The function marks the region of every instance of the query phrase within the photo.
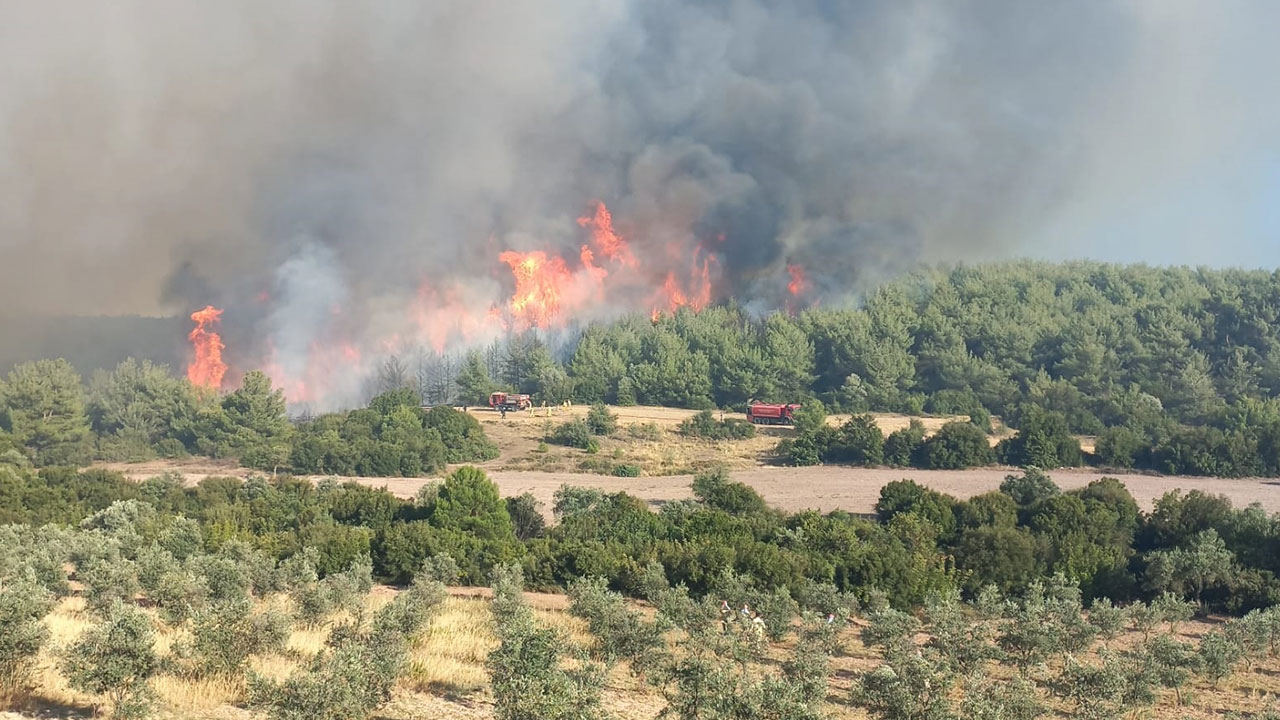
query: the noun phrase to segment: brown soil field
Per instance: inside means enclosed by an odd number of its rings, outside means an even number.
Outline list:
[[[752,439],[733,441],[709,441],[685,438],[673,430],[696,411],[648,406],[610,408],[618,417],[618,433],[600,440],[601,450],[595,455],[557,446],[538,448],[549,427],[586,414],[588,408],[578,405],[507,414],[506,419],[486,408],[468,408],[500,450],[499,458],[481,464],[507,496],[531,492],[549,514],[553,492],[563,484],[595,487],[609,492],[626,491],[654,504],[690,497],[689,485],[694,473],[707,466],[724,465],[741,481],[755,488],[772,505],[790,511],[809,509],[871,513],[883,484],[907,478],[962,499],[998,488],[1005,476],[1018,470],[1010,468],[987,468],[953,471],[825,466],[798,468],[766,464],[777,441],[794,433],[790,427],[760,426]],[[1257,502],[1270,512],[1280,512],[1280,479],[1235,479],[1107,473],[1092,469],[1063,469],[1049,473],[1063,489],[1079,488],[1105,475],[1120,478],[1144,509],[1150,509],[1154,500],[1170,490],[1198,490],[1227,496],[1238,508]],[[226,461],[194,460],[105,464],[135,480],[174,471],[193,484],[210,475],[246,476],[255,472]],[[432,478],[340,478],[387,489],[400,497],[411,497]],[[878,413],[875,419],[885,433],[907,426],[911,417]],[[611,466],[626,463],[642,468],[644,477],[624,478],[605,474]],[[929,433],[957,417],[920,418]],[[832,425],[844,422],[848,415],[835,415],[828,419]],[[740,414],[716,412],[717,417],[746,419]],[[1009,431],[1001,427],[991,442]]]
[[[770,505],[789,511],[813,509],[825,512],[838,509],[856,513],[872,513],[882,486],[896,480],[909,479],[961,499],[997,489],[1007,474],[1021,472],[1012,468],[988,468],[958,471],[930,471],[888,468],[853,468],[821,466],[800,468],[784,467],[758,468],[733,472],[733,478],[755,488]],[[1280,481],[1164,476],[1105,473],[1093,470],[1071,469],[1050,473],[1054,481],[1064,489],[1078,488],[1107,475],[1123,482],[1144,510],[1150,510],[1154,500],[1171,490],[1197,490],[1227,496],[1238,508],[1256,502],[1269,511],[1280,511]],[[549,506],[555,490],[564,484],[594,487],[610,492],[624,491],[657,505],[665,501],[691,497],[689,475],[634,478],[620,478],[572,473],[502,472],[490,473],[504,495],[518,495],[528,491]],[[428,480],[361,478],[360,483],[386,487],[399,496],[410,497]]]
[[[815,467],[758,467],[733,471],[733,478],[756,488],[770,505],[790,511],[814,509],[826,512],[837,509],[855,513],[871,513],[883,485],[896,480],[909,479],[961,499],[997,489],[1007,474],[1020,472],[1013,468],[987,468],[955,471],[819,466]],[[1144,510],[1150,510],[1155,499],[1172,490],[1199,490],[1228,497],[1238,508],[1257,502],[1269,512],[1280,512],[1280,479],[1238,479],[1108,473],[1089,469],[1061,469],[1049,474],[1062,489],[1078,488],[1104,476],[1115,477],[1123,482]],[[572,472],[507,471],[490,469],[489,474],[505,497],[529,492],[544,503],[544,511],[549,512],[553,494],[563,484],[598,488],[607,492],[625,491],[657,506],[666,501],[689,498],[692,475],[678,475],[630,478]],[[193,484],[208,475],[247,475],[254,472],[233,466],[201,462],[187,463],[157,462],[107,465],[139,480],[168,471],[179,472]],[[385,487],[399,497],[412,497],[424,485],[438,480],[430,478],[353,478],[342,478],[374,487]]]

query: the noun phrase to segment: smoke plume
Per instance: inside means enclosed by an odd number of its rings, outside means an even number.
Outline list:
[[[582,307],[579,320],[650,309],[651,296],[669,278],[690,298],[705,267],[712,301],[732,297],[759,311],[787,306],[792,267],[804,268],[809,302],[845,303],[870,284],[919,262],[990,258],[1018,251],[1067,205],[1076,213],[1098,177],[1144,177],[1113,156],[1130,140],[1169,166],[1222,149],[1195,127],[1197,107],[1174,129],[1136,121],[1183,92],[1171,71],[1211,86],[1224,72],[1212,52],[1241,42],[1232,31],[1219,31],[1171,69],[1162,63],[1200,26],[1275,25],[1247,17],[1259,4],[1101,1],[1031,2],[676,0],[342,1],[97,2],[0,0],[0,208],[0,305],[10,314],[185,314],[209,304],[227,308],[222,327],[230,355],[244,363],[272,364],[300,383],[316,372],[312,355],[321,347],[338,367],[412,341],[464,342],[461,328],[440,328],[442,307],[503,308],[515,286],[502,251],[560,253],[576,274],[589,233],[578,220],[604,202],[635,257],[632,282],[607,302]],[[1257,118],[1237,105],[1214,108],[1223,124],[1248,132]]]

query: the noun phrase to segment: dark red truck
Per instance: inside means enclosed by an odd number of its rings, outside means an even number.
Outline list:
[[[746,413],[748,420],[754,424],[785,425],[793,425],[793,413],[800,408],[801,404],[782,404],[754,403],[749,406]]]
[[[489,402],[489,406],[493,409],[503,411],[517,411],[526,409],[531,406],[531,396],[526,394],[520,394],[500,392],[495,392],[490,395]]]

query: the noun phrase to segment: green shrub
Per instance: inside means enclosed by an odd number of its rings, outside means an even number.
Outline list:
[[[641,476],[642,472],[641,468],[637,465],[631,464],[619,464],[613,467],[612,474],[617,477],[628,477],[632,478]]]
[[[627,432],[630,437],[634,439],[655,442],[662,440],[663,430],[655,422],[645,422],[643,423],[632,423],[627,426]]]
[[[617,416],[609,411],[606,405],[597,403],[591,406],[586,418],[586,424],[591,434],[605,436],[613,434],[617,429]]]
[[[507,567],[495,576],[493,608],[500,645],[490,653],[486,663],[490,674],[495,714],[499,720],[592,720],[605,717],[602,705],[603,667],[589,662],[566,666],[564,659],[576,650],[555,630],[538,626],[521,593],[523,582],[519,567]]]
[[[713,410],[703,410],[681,422],[677,428],[677,432],[684,436],[716,440],[726,440],[747,439],[755,436],[755,426],[744,420],[731,418],[722,420],[716,420]]]
[[[552,443],[586,450],[592,441],[591,434],[587,424],[581,420],[571,420],[557,426],[548,439]]]
[[[104,622],[85,631],[63,654],[61,668],[71,687],[86,693],[107,696],[112,718],[137,718],[147,715],[151,699],[149,681],[158,666],[154,646],[154,629],[150,618],[138,608],[118,601],[106,609]]]
[[[951,422],[942,426],[937,433],[926,440],[922,449],[922,462],[920,466],[927,469],[962,469],[988,465],[994,462],[995,457],[984,433],[973,425],[966,422]]]
[[[267,652],[278,652],[284,649],[291,632],[289,617],[277,611],[271,610],[254,613],[248,598],[241,598],[196,613],[191,626],[191,636],[175,646],[174,653],[183,663],[184,670],[191,675],[231,678],[242,674],[247,662],[251,656]]]
[[[885,440],[883,452],[885,463],[896,467],[907,467],[917,464],[925,440],[925,430],[923,424],[920,420],[913,418],[910,422],[908,427],[897,430],[889,434]]]
[[[512,523],[516,537],[522,541],[527,541],[542,535],[545,525],[545,521],[540,510],[542,504],[530,493],[526,492],[521,495],[506,498],[507,511]]]
[[[33,574],[27,573],[17,578],[0,583],[0,698],[12,698],[25,691],[40,650],[48,640],[50,630],[40,621],[52,608],[52,595],[35,581]]]
[[[622,659],[629,659],[634,667],[647,665],[646,656],[659,648],[662,642],[661,634],[655,625],[645,620],[640,613],[630,608],[622,596],[608,589],[606,581],[600,578],[583,578],[571,584],[569,590],[570,614],[587,621],[588,629],[596,641],[595,656],[608,665],[612,665]]]

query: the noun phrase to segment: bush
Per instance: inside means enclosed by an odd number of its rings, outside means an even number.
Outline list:
[[[339,626],[331,633],[327,648],[316,655],[305,669],[278,683],[254,674],[250,675],[249,692],[251,703],[264,709],[272,720],[342,720],[366,718],[389,700],[393,689],[408,662],[409,636],[419,631],[447,595],[443,582],[455,580],[457,568],[449,559],[430,558],[419,567],[410,586],[377,612],[368,624],[357,622]]]
[[[554,494],[553,514],[561,520],[573,514],[587,511],[598,505],[605,497],[599,489],[562,485]]]
[[[916,464],[922,447],[924,443],[925,431],[923,424],[917,419],[912,419],[908,427],[892,432],[885,440],[883,452],[885,463],[896,467],[906,467]]]
[[[850,463],[855,465],[872,466],[881,464],[884,460],[884,448],[885,438],[874,418],[866,414],[854,416],[844,423],[832,437],[823,459],[824,461]]]
[[[1105,467],[1110,467],[1126,469],[1134,467],[1137,462],[1138,455],[1148,444],[1145,438],[1137,432],[1127,427],[1118,426],[1105,429],[1099,435],[1095,443],[1095,453],[1098,463]]]
[[[591,406],[586,418],[586,424],[591,434],[605,436],[613,434],[617,429],[617,416],[611,413],[605,405],[597,403]]]
[[[689,437],[718,440],[748,439],[755,436],[755,426],[745,420],[735,419],[716,420],[712,410],[703,410],[681,422],[677,428],[679,434]]]
[[[135,565],[132,561],[118,557],[98,557],[90,560],[77,569],[77,577],[85,586],[84,595],[89,608],[100,612],[108,609],[118,602],[131,602],[140,589]]]
[[[631,478],[640,477],[642,473],[642,469],[638,465],[630,464],[619,464],[614,466],[611,474],[617,477],[626,477]]]
[[[250,656],[266,652],[283,651],[291,631],[289,617],[277,611],[254,612],[246,597],[197,613],[192,624],[190,638],[174,648],[175,655],[185,661],[187,672],[194,675],[230,678],[241,675]]]
[[[731,481],[726,470],[721,467],[696,475],[692,483],[692,489],[695,497],[709,507],[723,511],[732,515],[744,515],[764,513],[768,511],[766,503],[758,493],[743,483]]]
[[[909,480],[891,482],[882,487],[879,498],[875,506],[878,519],[883,523],[887,523],[899,514],[911,513],[928,522],[943,537],[949,537],[955,530],[954,498],[922,486]]]
[[[645,656],[659,648],[662,641],[661,635],[656,626],[648,622],[636,611],[630,608],[622,596],[609,590],[606,581],[600,578],[583,578],[571,584],[569,590],[570,614],[587,621],[589,631],[596,640],[595,655],[609,666],[624,658],[630,660],[634,667],[647,665]]]
[[[150,618],[138,608],[116,601],[108,610],[104,622],[87,630],[65,652],[60,666],[71,687],[86,693],[107,696],[113,718],[136,718],[146,715],[151,699],[149,681],[158,666],[154,646],[154,630]]]
[[[29,575],[0,584],[0,699],[12,698],[26,690],[26,686],[40,651],[49,637],[49,630],[40,620],[52,609],[52,596]]]
[[[522,541],[527,541],[542,535],[545,525],[545,521],[540,511],[541,503],[530,493],[526,492],[519,496],[506,498],[507,511],[512,523],[516,537]]]
[[[580,420],[571,420],[557,426],[548,439],[552,443],[586,450],[591,440],[591,433],[586,423]]]
[[[602,706],[603,669],[595,663],[581,663],[568,668],[563,661],[574,650],[563,636],[551,629],[538,627],[521,594],[523,579],[518,567],[507,567],[495,579],[493,608],[500,645],[490,653],[486,663],[490,673],[496,717],[500,720],[590,720],[604,717]]]
[[[925,469],[961,469],[989,465],[995,459],[985,434],[975,426],[966,422],[951,422],[942,426],[936,434],[926,440],[921,452],[922,456],[920,466]]]
[[[644,423],[632,423],[627,426],[627,432],[630,437],[634,439],[655,442],[662,440],[663,431],[655,422],[646,422]]]
[[[1039,469],[1033,466],[1027,468],[1021,476],[1013,475],[1006,476],[999,489],[1001,493],[1007,495],[1020,507],[1029,507],[1040,501],[1060,494],[1060,489],[1052,482],[1051,478]]]
[[[1061,414],[1036,410],[1022,414],[1022,426],[1014,437],[1000,442],[998,453],[1006,464],[1025,467],[1030,466],[1045,468],[1072,467],[1081,465],[1083,457],[1079,442],[1071,433],[1066,420]]]

